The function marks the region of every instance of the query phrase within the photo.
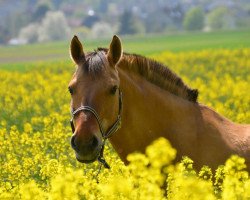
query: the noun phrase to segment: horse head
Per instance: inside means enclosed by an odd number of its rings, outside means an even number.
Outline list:
[[[73,61],[76,65],[76,70],[68,86],[71,97],[71,105],[72,119],[71,123],[73,135],[71,139],[71,145],[75,152],[77,160],[84,163],[92,162],[98,159],[102,153],[104,145],[105,139],[118,129],[121,121],[121,111],[122,103],[121,98],[121,93],[119,89],[120,82],[116,66],[122,56],[122,47],[120,39],[116,36],[113,37],[109,49],[99,49],[93,52],[87,53],[84,52],[83,47],[77,36],[74,36],[71,42],[70,49],[70,54]]]

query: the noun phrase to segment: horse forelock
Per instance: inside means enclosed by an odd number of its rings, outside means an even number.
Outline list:
[[[86,60],[84,64],[83,63],[84,72],[85,72],[91,75],[98,75],[103,72],[105,68],[108,64],[107,59],[105,57],[105,53],[102,51],[93,51],[95,52],[91,52],[86,55]]]
[[[182,98],[193,102],[197,102],[198,94],[198,89],[193,89],[189,87],[184,83],[182,79],[173,72],[166,66],[152,59],[150,59],[140,55],[125,53],[124,51],[122,58],[118,67],[124,67],[131,71],[135,72],[142,76],[152,83],[168,91],[177,96],[182,97]],[[95,75],[101,73],[105,68],[108,64],[108,59],[107,61],[106,55],[109,49],[103,48],[99,48],[95,51],[87,54],[86,59],[87,64],[86,67],[86,71],[90,73]]]

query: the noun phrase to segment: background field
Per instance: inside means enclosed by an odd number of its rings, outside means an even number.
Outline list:
[[[250,47],[250,30],[244,30],[240,31],[224,31],[203,33],[199,32],[179,33],[164,35],[131,36],[123,37],[121,38],[123,43],[124,51],[134,53],[146,55],[155,54],[165,51],[169,51],[176,52],[193,50],[212,49],[226,48],[233,49],[237,48]],[[69,60],[68,49],[69,43],[70,41],[66,42],[48,43],[20,46],[4,47],[0,47],[0,67],[7,63],[24,63],[36,61],[42,61],[46,60],[53,61],[58,60],[65,61]],[[108,47],[111,38],[104,40],[84,40],[84,38],[80,38],[84,45],[85,51],[91,51],[99,47]],[[4,67],[8,69],[8,66]]]
[[[172,161],[175,156],[175,151],[169,145],[167,141],[161,139],[148,148],[146,155],[140,154],[135,154],[129,157],[131,164],[126,168],[109,145],[105,153],[107,161],[111,164],[112,170],[102,170],[99,176],[99,185],[96,181],[97,163],[87,165],[77,162],[70,146],[71,132],[69,122],[70,117],[69,108],[70,95],[67,90],[67,85],[74,70],[73,63],[69,60],[68,49],[68,43],[50,43],[24,46],[0,48],[0,111],[1,115],[0,122],[0,199],[134,199],[164,199],[168,189],[168,199],[223,199],[227,200],[236,199],[248,199],[250,195],[250,181],[248,173],[244,171],[245,167],[244,161],[237,157],[232,157],[226,164],[226,168],[220,167],[215,173],[205,166],[200,172],[195,172],[192,168],[192,161],[186,158],[179,164],[173,166]],[[158,35],[143,37],[128,37],[122,38],[125,51],[146,55],[168,66],[182,78],[191,88],[198,88],[200,93],[198,101],[212,107],[221,114],[238,123],[250,123],[250,98],[249,94],[250,82],[250,49],[249,30],[237,31],[201,33],[193,33],[166,35]],[[86,49],[91,50],[99,46],[108,46],[110,40],[90,41],[83,42]],[[164,189],[166,179],[169,185]]]

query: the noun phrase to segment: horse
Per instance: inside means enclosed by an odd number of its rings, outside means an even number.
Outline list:
[[[131,54],[123,52],[122,44],[120,38],[114,35],[108,48],[99,48],[93,52],[85,53],[82,45],[77,36],[73,37],[70,44],[70,57],[77,67],[69,83],[68,88],[71,95],[71,106],[72,118],[71,122],[72,130],[71,145],[75,152],[76,159],[83,163],[90,163],[98,160],[108,168],[108,165],[103,157],[103,150],[107,137],[123,162],[128,165],[127,155],[135,151],[143,153],[148,145],[157,138],[162,137],[168,139],[177,152],[176,160],[180,161],[183,156],[189,156],[194,162],[194,167],[199,170],[204,164],[214,170],[228,159],[233,153],[245,158],[248,172],[250,168],[250,125],[237,124],[220,115],[210,108],[197,101],[198,90],[189,87],[173,72],[161,63],[136,54]]]

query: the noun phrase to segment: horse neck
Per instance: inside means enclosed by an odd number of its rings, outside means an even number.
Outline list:
[[[153,84],[137,73],[131,71],[125,67],[119,66],[118,70],[120,81],[120,87],[123,93],[123,101],[122,126],[120,130],[109,139],[122,160],[127,163],[126,157],[130,153],[136,151],[144,152],[145,148],[154,140],[159,137],[164,137],[168,139],[172,145],[177,151],[177,161],[184,155],[186,155],[193,159],[197,169],[204,165],[208,165],[214,169],[219,165],[224,163],[227,158],[232,154],[236,152],[246,158],[250,166],[249,154],[250,150],[249,146],[250,141],[245,138],[249,138],[250,130],[250,125],[239,125],[232,122],[217,113],[211,109],[198,103],[191,102],[175,95]],[[218,155],[218,149],[220,152]]]
[[[196,129],[196,121],[195,117],[196,107],[195,103],[190,102],[174,95],[167,91],[151,83],[137,73],[128,71],[127,69],[118,68],[120,81],[120,87],[123,94],[123,102],[122,127],[120,131],[111,138],[111,142],[124,162],[127,154],[136,151],[144,152],[146,146],[150,144],[154,140],[159,137],[164,137],[170,140],[173,146],[180,146],[178,137],[182,137],[184,141],[186,137],[190,140],[192,140],[192,130],[189,128]],[[184,134],[186,133],[190,134],[187,136]],[[193,138],[195,138],[194,134]]]

